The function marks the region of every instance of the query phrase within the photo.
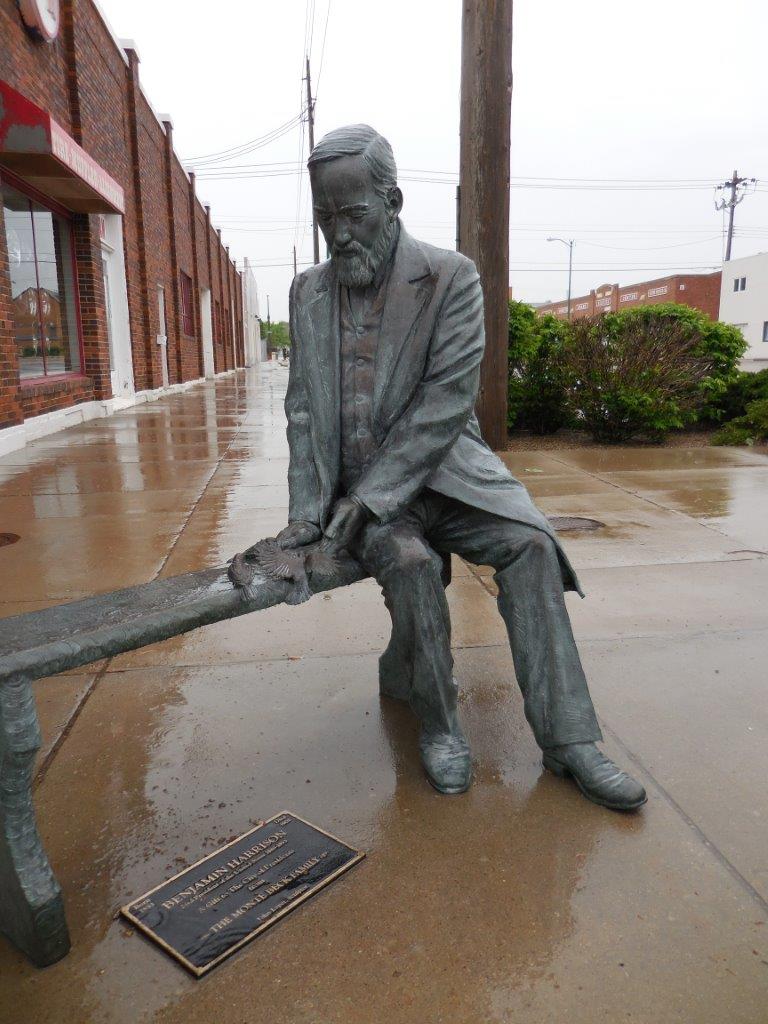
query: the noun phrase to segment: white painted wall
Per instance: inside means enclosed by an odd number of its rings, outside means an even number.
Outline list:
[[[101,246],[104,265],[105,295],[107,309],[111,378],[113,397],[117,399],[130,399],[134,392],[134,384],[129,313],[123,241],[122,216],[118,214],[102,215]]]
[[[201,291],[201,316],[204,376],[208,379],[214,378],[214,359],[213,336],[211,291],[204,287]]]
[[[762,340],[766,336],[768,320],[768,252],[731,260],[723,264],[719,317],[720,321],[739,326],[749,346],[743,360],[744,368],[763,368],[754,364],[758,361],[768,368],[768,341]],[[745,290],[735,290],[734,282],[745,278]]]
[[[262,340],[260,330],[258,292],[255,276],[246,257],[244,261],[243,280],[243,317],[245,344],[245,357],[246,367],[266,360],[267,356],[266,347],[266,339]]]

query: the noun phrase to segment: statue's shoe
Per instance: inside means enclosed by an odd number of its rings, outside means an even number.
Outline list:
[[[419,741],[420,755],[428,780],[435,789],[444,794],[457,794],[465,792],[471,784],[472,773],[470,747],[458,726],[452,733],[439,733],[422,730]]]
[[[543,766],[559,777],[572,777],[583,795],[596,804],[615,810],[634,811],[646,802],[647,796],[643,786],[622,770],[600,752],[594,743],[577,743],[546,749],[543,754]]]

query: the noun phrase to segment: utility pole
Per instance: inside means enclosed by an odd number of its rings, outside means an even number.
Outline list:
[[[310,64],[309,55],[306,59],[307,112],[309,144],[310,154],[314,148],[314,102],[312,98],[311,89]],[[319,250],[319,242],[318,227],[313,206],[312,217],[313,243],[313,252],[314,264],[320,263]]]
[[[511,57],[513,0],[463,0],[460,129],[460,250],[476,263],[484,292],[486,348],[482,364],[477,411],[484,438],[493,449],[505,447],[507,432],[510,157],[510,125],[512,78]]]
[[[722,199],[715,202],[715,210],[729,209],[729,219],[726,244],[725,263],[731,259],[731,255],[734,227],[734,214],[735,208],[745,197],[750,186],[754,187],[756,183],[756,178],[743,178],[738,176],[738,172],[734,170],[732,178],[716,186],[716,191],[727,190],[731,193],[727,199],[724,194]]]
[[[294,278],[297,274],[297,258],[296,247],[294,244],[293,249],[293,260]]]
[[[267,353],[269,356],[269,347],[271,340],[271,330],[270,307],[270,297],[271,296],[267,295]]]
[[[461,251],[461,188],[458,184],[456,187],[455,226],[456,231],[455,246],[457,251]]]

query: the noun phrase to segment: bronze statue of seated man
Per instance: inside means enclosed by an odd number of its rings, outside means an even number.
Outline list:
[[[290,299],[291,363],[286,403],[289,447],[289,524],[276,538],[283,548],[295,548],[320,540],[328,550],[346,548],[381,585],[393,624],[392,639],[380,662],[383,694],[408,701],[421,722],[420,753],[429,781],[442,793],[463,793],[471,783],[471,754],[459,720],[450,641],[450,621],[443,580],[444,558],[451,553],[495,569],[499,611],[505,621],[528,721],[543,752],[543,765],[559,776],[571,776],[587,798],[612,809],[633,811],[647,800],[643,787],[599,752],[600,731],[565,606],[563,590],[580,590],[576,576],[546,517],[534,505],[527,492],[483,441],[474,412],[484,345],[483,295],[474,263],[457,252],[439,249],[411,238],[399,219],[403,202],[390,143],[365,124],[331,131],[315,146],[308,161],[315,212],[331,257],[295,277]]]

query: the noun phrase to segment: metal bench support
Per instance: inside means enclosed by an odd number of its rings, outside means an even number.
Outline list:
[[[32,800],[32,778],[35,756],[41,742],[31,680],[23,676],[16,676],[4,682],[0,689],[0,930],[38,966],[47,966],[59,960],[69,951],[70,943],[60,888],[51,869],[38,832]]]

